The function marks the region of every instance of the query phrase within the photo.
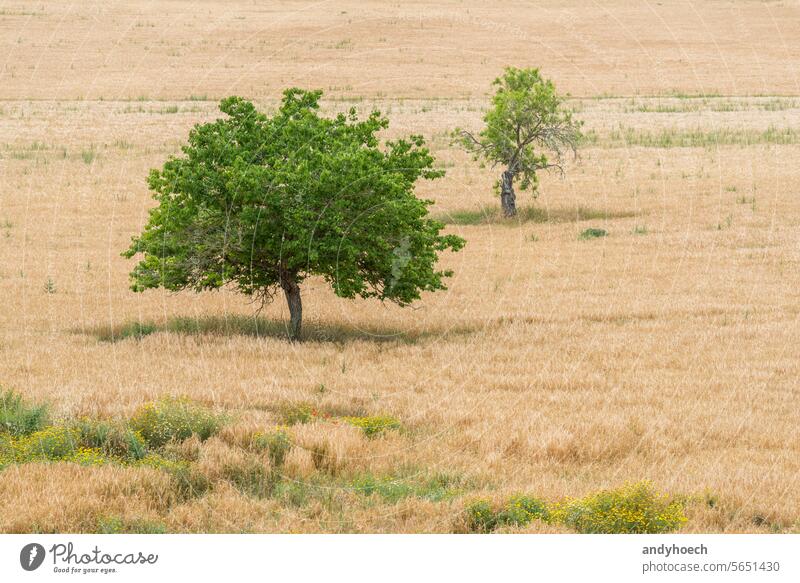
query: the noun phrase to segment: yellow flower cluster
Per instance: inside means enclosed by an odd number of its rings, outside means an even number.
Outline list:
[[[384,433],[389,430],[393,430],[400,429],[401,425],[399,421],[395,418],[390,416],[366,416],[364,417],[344,417],[343,420],[348,423],[361,429],[367,437],[375,437]]]
[[[582,533],[614,534],[621,533],[641,534],[650,533],[663,533],[675,531],[686,521],[684,501],[656,493],[649,480],[627,484],[618,489],[601,491],[579,499],[575,499],[549,504],[528,496],[514,496],[497,509],[487,500],[474,500],[465,509],[468,530],[475,532],[490,532],[502,526],[523,526],[535,518],[553,524],[562,524]]]

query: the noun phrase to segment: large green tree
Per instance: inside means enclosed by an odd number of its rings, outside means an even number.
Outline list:
[[[466,150],[493,167],[502,166],[502,173],[495,186],[500,194],[502,210],[506,217],[516,216],[516,195],[513,185],[518,178],[520,190],[531,190],[536,197],[538,182],[537,172],[541,170],[557,170],[563,173],[565,152],[576,154],[581,135],[581,123],[573,118],[572,112],[566,108],[553,83],[543,78],[537,69],[506,68],[504,74],[492,83],[496,89],[491,105],[484,117],[485,126],[477,135],[462,129],[456,130],[456,138]]]
[[[279,108],[272,117],[258,111],[253,104],[237,96],[221,100],[220,110],[228,116],[193,128],[181,156],[169,158],[161,170],[152,170],[147,181],[158,203],[150,212],[149,221],[123,256],[144,255],[131,273],[132,289],[140,291],[150,288],[205,290],[234,284],[241,292],[267,302],[282,290],[289,306],[291,338],[300,337],[302,316],[300,286],[307,277],[319,276],[329,283],[340,298],[373,297],[406,305],[419,298],[421,292],[445,289],[443,279],[452,272],[436,269],[439,251],[460,249],[465,242],[457,236],[440,234],[444,225],[428,217],[430,201],[418,199],[413,192],[417,180],[442,177],[421,135],[381,143],[376,134],[388,126],[388,120],[376,111],[360,121],[354,109],[334,117],[320,116],[318,103],[322,91],[286,90]]]

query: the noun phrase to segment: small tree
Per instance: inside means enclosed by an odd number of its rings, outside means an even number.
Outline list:
[[[536,171],[555,169],[563,173],[564,154],[570,150],[575,156],[581,136],[580,129],[581,123],[573,118],[572,113],[563,107],[563,98],[558,95],[552,82],[541,77],[538,69],[506,68],[504,74],[492,83],[498,89],[492,99],[492,106],[484,116],[485,128],[476,136],[466,130],[456,129],[456,138],[476,160],[481,159],[495,166],[502,165],[504,169],[495,187],[500,193],[502,209],[506,217],[516,216],[516,195],[514,189],[515,178],[521,178],[519,185],[522,190],[531,190],[536,197],[538,182]]]
[[[329,119],[318,114],[320,91],[286,90],[279,110],[271,117],[257,111],[253,104],[239,97],[224,98],[219,107],[229,117],[193,127],[181,157],[171,157],[161,169],[150,172],[148,182],[157,202],[142,233],[134,238],[124,256],[145,255],[131,273],[133,291],[162,287],[171,290],[207,290],[233,284],[243,293],[267,302],[282,288],[290,311],[290,337],[301,335],[302,308],[300,286],[308,276],[321,276],[341,298],[374,297],[406,305],[419,298],[421,292],[446,289],[442,279],[452,272],[435,270],[439,251],[460,249],[465,242],[457,236],[439,234],[444,225],[428,217],[429,201],[417,199],[413,189],[418,178],[433,179],[443,176],[420,136],[386,142],[382,149],[375,134],[389,125],[377,110],[360,122],[354,109]]]

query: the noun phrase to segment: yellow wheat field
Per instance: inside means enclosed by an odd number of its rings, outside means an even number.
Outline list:
[[[800,75],[800,6],[794,1],[626,3],[424,2],[18,2],[0,0],[0,42],[6,49],[0,80],[0,386],[49,405],[55,421],[87,417],[128,418],[142,405],[165,396],[185,396],[229,416],[220,433],[201,444],[194,438],[180,447],[213,486],[201,496],[177,500],[165,474],[157,469],[63,463],[10,465],[0,472],[0,532],[94,531],[109,520],[162,525],[167,532],[450,532],[463,530],[463,506],[477,497],[496,502],[518,492],[556,501],[647,479],[661,492],[689,498],[683,532],[797,532],[800,528]],[[275,329],[287,311],[280,301],[261,311],[234,293],[129,292],[127,275],[134,262],[119,257],[153,206],[144,178],[180,147],[192,125],[217,117],[216,99],[241,94],[269,110],[287,86],[322,88],[327,111],[381,109],[392,119],[388,136],[422,132],[448,175],[417,190],[437,202],[431,210],[467,241],[464,251],[441,258],[455,273],[447,291],[426,296],[412,308],[339,300],[318,280],[303,288],[308,341],[290,344]],[[519,198],[531,221],[494,221],[493,173],[450,146],[447,133],[457,126],[478,128],[490,83],[507,65],[537,66],[565,92],[591,138],[564,178],[543,176],[540,199]],[[246,448],[251,435],[285,423],[280,411],[299,404],[326,414],[286,428],[294,444],[281,471],[296,498],[253,495],[237,487],[226,469],[241,463],[270,464]],[[458,485],[445,497],[366,495],[351,486],[365,475],[410,484],[434,475],[450,475]],[[391,415],[403,428],[372,439],[340,419],[350,415]],[[152,335],[111,340],[134,322],[152,326]],[[564,529],[535,520],[521,530],[547,533]],[[578,234],[590,227],[606,229],[608,237],[582,241]]]

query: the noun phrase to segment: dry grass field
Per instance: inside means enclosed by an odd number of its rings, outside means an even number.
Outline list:
[[[226,417],[216,435],[169,446],[203,486],[186,494],[170,472],[146,465],[51,463],[11,464],[0,471],[0,532],[458,532],[465,529],[464,506],[479,498],[497,503],[523,492],[553,502],[648,479],[657,491],[686,500],[683,532],[799,532],[800,528],[800,7],[796,1],[536,2],[303,2],[68,2],[0,0],[0,273],[0,386],[48,407],[54,423],[80,419],[128,419],[149,402],[180,395]],[[308,340],[289,344],[282,327],[288,311],[280,301],[255,316],[255,306],[233,292],[202,294],[128,291],[129,260],[119,257],[153,205],[144,177],[177,150],[194,124],[216,118],[218,98],[238,93],[272,109],[285,86],[322,88],[327,110],[379,108],[392,119],[388,135],[423,133],[448,176],[417,189],[453,232],[468,240],[463,251],[442,258],[455,273],[447,289],[404,309],[373,302],[340,300],[319,280],[303,288]],[[520,221],[497,220],[492,175],[449,144],[448,132],[457,126],[478,128],[491,81],[508,65],[537,66],[565,92],[591,138],[564,178],[545,176],[536,202],[523,193]],[[279,425],[291,444],[284,461],[253,446],[257,435],[273,435]],[[400,424],[370,437],[351,418],[381,415]],[[502,531],[569,532],[562,526],[536,521]],[[609,236],[581,241],[580,232],[593,226]]]

